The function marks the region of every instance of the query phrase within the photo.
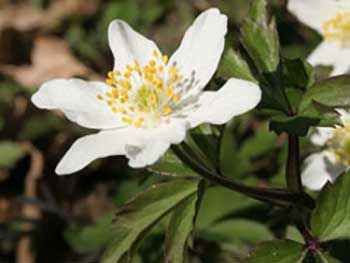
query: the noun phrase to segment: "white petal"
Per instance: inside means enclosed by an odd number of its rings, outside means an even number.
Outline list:
[[[328,181],[333,182],[341,173],[345,171],[345,167],[341,165],[336,164],[336,159],[335,155],[327,151],[322,152],[313,154],[306,158],[305,163],[305,168],[302,174],[302,184],[311,190],[320,190]]]
[[[108,86],[101,82],[86,81],[78,79],[55,79],[44,83],[36,93],[32,97],[32,101],[34,105],[41,109],[56,110],[62,110],[70,120],[75,122],[84,127],[94,129],[104,129],[115,128],[125,126],[119,119],[118,115],[112,112],[111,108],[103,101],[97,99],[97,94],[103,94],[111,89]]]
[[[171,119],[170,123],[165,123],[158,127],[146,130],[136,129],[134,130],[135,134],[132,135],[135,139],[129,142],[126,148],[126,153],[129,160],[129,164],[131,167],[138,168],[153,164],[164,154],[171,144],[177,144],[183,141],[186,135],[186,129],[189,128],[184,120],[178,119]]]
[[[217,69],[220,58],[224,49],[225,37],[227,30],[227,17],[220,13],[219,9],[213,8],[204,12],[198,16],[192,25],[185,34],[181,44],[177,50],[169,60],[169,65],[173,65],[174,61],[179,68],[181,73],[185,77],[190,77],[192,71],[195,71],[195,77],[201,87],[205,86],[211,78]]]
[[[342,50],[338,42],[333,42],[323,41],[311,54],[307,59],[309,63],[315,66],[318,65],[330,65],[334,66],[339,58]]]
[[[199,100],[199,108],[192,113],[190,113],[187,119],[190,123],[192,128],[202,123],[208,123],[220,125],[226,123],[233,117],[244,113],[254,108],[261,100],[261,90],[255,83],[239,79],[231,78],[227,82],[222,88],[215,92],[209,91],[203,92]]]
[[[334,136],[335,130],[334,128],[324,127],[320,127],[315,129],[315,132],[312,133],[310,137],[311,142],[315,145],[322,146],[324,146],[328,140],[332,138]]]
[[[169,148],[171,144],[177,144],[185,139],[187,126],[185,120],[173,119],[169,123],[165,123],[157,127],[147,129],[134,127],[130,126],[125,128],[102,131],[96,134],[86,136],[79,139],[74,143],[59,163],[56,169],[56,173],[60,175],[73,173],[82,169],[96,159],[114,155],[126,155],[129,160],[129,166],[136,168],[143,167],[155,163],[165,152]]]
[[[288,0],[288,10],[293,14],[303,23],[316,30],[320,33],[322,33],[322,27],[325,22],[333,18],[341,9],[339,3],[333,0]]]
[[[340,115],[341,120],[343,124],[347,124],[350,123],[350,110],[341,109],[337,109],[337,110]]]
[[[135,60],[139,62],[141,66],[147,64],[153,55],[153,51],[156,50],[160,56],[161,54],[156,44],[152,41],[148,39],[132,29],[127,23],[121,20],[115,20],[110,23],[108,30],[108,34],[109,44],[115,59],[114,70],[124,70],[127,64],[133,65]]]
[[[121,155],[125,154],[125,140],[129,138],[128,129],[116,129],[118,130],[103,131],[96,134],[85,136],[77,140],[71,147],[62,159],[58,165],[55,172],[59,175],[70,174],[78,171],[82,169],[90,163],[96,159],[113,155]]]
[[[350,48],[342,48],[340,53],[338,55],[334,64],[334,68],[331,74],[331,76],[336,76],[350,73]]]
[[[51,110],[58,109],[63,111],[70,120],[75,122],[82,126],[87,128],[100,129],[115,128],[125,125],[118,120],[118,116],[107,106],[106,102],[98,100],[96,96],[110,90],[111,89],[101,82],[90,82],[77,79],[56,79],[44,83],[36,93],[32,97],[32,101],[38,108]]]

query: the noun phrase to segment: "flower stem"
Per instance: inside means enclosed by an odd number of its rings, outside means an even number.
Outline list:
[[[290,191],[296,193],[303,193],[303,190],[301,180],[300,158],[300,154],[299,137],[292,135],[288,135],[288,156],[286,170],[286,176],[287,186]]]
[[[297,204],[312,209],[314,208],[314,200],[307,195],[283,190],[284,189],[277,189],[246,186],[226,177],[222,176],[219,172],[215,172],[208,169],[203,165],[196,161],[190,156],[179,146],[172,146],[172,148],[175,153],[182,161],[188,165],[201,176],[206,179],[212,182],[227,188],[263,202],[267,202],[279,206],[286,207]]]

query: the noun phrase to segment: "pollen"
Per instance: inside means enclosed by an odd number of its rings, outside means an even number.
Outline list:
[[[350,12],[342,12],[344,13],[339,13],[333,18],[329,20],[324,23],[322,29],[322,33],[324,37],[327,41],[334,42],[338,42],[341,46],[348,47],[350,46]]]
[[[183,82],[183,76],[179,74],[179,69],[175,63],[168,65],[169,59],[167,55],[161,55],[157,50],[153,50],[151,59],[144,63],[140,63],[138,60],[134,60],[132,64],[127,64],[123,70],[116,70],[107,72],[106,84],[109,86],[110,90],[97,95],[97,100],[105,101],[107,105],[116,116],[120,116],[120,120],[126,124],[141,128],[160,122],[164,118],[169,118],[169,114],[176,111],[177,103],[181,98],[182,92],[180,88],[184,87],[183,83],[190,80],[193,84],[194,77],[187,79]]]
[[[166,115],[170,114],[172,111],[172,109],[168,106],[164,106],[163,109],[163,113]]]

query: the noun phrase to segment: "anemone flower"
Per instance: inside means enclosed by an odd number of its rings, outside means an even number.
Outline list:
[[[308,58],[308,61],[313,65],[326,65],[333,66],[332,76],[349,73],[350,65],[350,1],[346,0],[289,0],[288,5],[288,10],[292,13],[302,22],[322,35],[323,39],[322,43],[314,50]]]
[[[315,133],[311,135],[311,142],[315,145],[322,147],[323,150],[317,153],[310,155],[305,161],[305,169],[302,175],[302,181],[305,186],[312,190],[320,190],[328,181],[333,182],[336,178],[350,167],[350,111],[338,110],[342,124],[342,126],[337,126],[334,128],[322,127],[324,128],[317,128]]]
[[[56,174],[70,174],[82,169],[95,159],[115,155],[125,155],[129,160],[129,166],[138,168],[153,164],[167,151],[171,144],[178,144],[184,140],[187,130],[203,123],[224,124],[237,115],[247,112],[258,104],[261,98],[261,91],[256,84],[248,81],[232,78],[227,81],[224,86],[217,91],[202,91],[216,71],[223,51],[227,29],[227,17],[220,13],[218,9],[209,9],[198,16],[191,27],[187,30],[179,47],[171,57],[163,55],[155,43],[136,32],[125,21],[115,20],[109,25],[108,34],[109,44],[115,59],[114,69],[108,73],[106,82],[91,82],[78,79],[55,79],[44,83],[32,98],[32,102],[40,109],[61,110],[67,118],[83,127],[100,130],[98,133],[82,137],[74,143],[56,167]]]

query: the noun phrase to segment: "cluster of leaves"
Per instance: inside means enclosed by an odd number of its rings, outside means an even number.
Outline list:
[[[209,86],[214,89],[227,78],[235,77],[256,82],[263,88],[260,116],[247,115],[234,120],[223,127],[204,125],[192,131],[188,136],[185,143],[169,151],[157,164],[142,171],[130,171],[125,168],[125,160],[116,158],[112,166],[106,161],[97,162],[80,174],[65,178],[58,178],[52,174],[55,166],[72,139],[88,132],[71,125],[57,114],[36,112],[28,105],[32,90],[14,83],[3,76],[0,80],[0,188],[0,210],[4,195],[6,200],[23,195],[23,183],[31,165],[23,142],[30,142],[38,147],[46,159],[43,177],[39,183],[40,195],[32,199],[20,198],[20,205],[28,203],[41,209],[42,218],[34,221],[32,235],[37,262],[60,262],[78,259],[81,263],[94,261],[127,263],[148,262],[194,263],[283,262],[348,262],[347,248],[350,237],[349,198],[349,175],[344,175],[334,184],[328,184],[317,198],[315,210],[296,206],[278,207],[263,203],[202,179],[202,173],[215,173],[245,189],[257,186],[286,188],[285,175],[287,152],[284,133],[295,136],[305,136],[312,126],[327,126],[336,124],[334,108],[350,106],[349,76],[323,80],[318,80],[318,73],[303,59],[295,59],[285,55],[307,53],[303,45],[281,46],[279,37],[285,33],[285,22],[279,1],[269,1],[278,9],[277,18],[281,31],[277,33],[275,19],[269,20],[264,0],[238,1],[222,1],[219,8],[230,17],[231,27],[228,44],[217,77]],[[174,45],[181,36],[179,28],[185,29],[195,16],[190,1],[131,0],[127,1],[103,1],[94,16],[71,15],[64,18],[54,32],[66,42],[77,57],[98,74],[104,74],[111,66],[106,33],[109,21],[118,18],[126,20],[139,31],[151,32],[166,52],[174,50]],[[26,233],[22,223],[33,223],[33,218],[25,218],[17,211],[13,217],[5,218],[0,213],[0,260],[11,258],[19,239]],[[33,4],[47,12],[52,1],[32,0]],[[101,184],[106,191],[99,202],[94,195]],[[261,195],[250,194],[254,198],[267,200]],[[101,209],[107,202],[112,204],[106,209]],[[249,2],[253,3],[247,16]],[[239,31],[234,27],[242,22]],[[89,204],[79,209],[82,202]]]
[[[241,30],[241,43],[243,48],[241,53],[229,48],[225,54],[221,71],[222,76],[233,77],[258,82],[263,91],[263,97],[260,107],[270,117],[269,128],[278,135],[286,133],[290,136],[306,136],[312,126],[331,126],[337,124],[336,108],[350,107],[350,91],[349,87],[350,77],[345,76],[324,80],[315,81],[314,68],[302,59],[292,59],[281,57],[279,38],[274,20],[269,20],[265,0],[255,0],[252,5],[248,18],[244,20]],[[115,214],[115,227],[121,231],[104,255],[102,262],[133,262],[136,249],[146,233],[158,222],[164,222],[168,225],[165,237],[165,262],[195,262],[186,247],[193,251],[193,229],[197,218],[200,222],[200,208],[206,204],[202,196],[209,186],[199,180],[200,176],[192,179],[171,181],[154,187],[133,199]],[[349,237],[349,224],[348,211],[350,177],[346,173],[333,185],[329,184],[322,191],[316,202],[316,207],[312,212],[303,210],[298,204],[289,204],[290,211],[285,214],[291,216],[291,223],[298,228],[303,237],[297,241],[288,239],[268,241],[258,246],[244,262],[338,262],[338,260],[323,252],[323,247],[333,240]],[[251,156],[244,158],[245,146],[242,146],[239,154],[234,150],[236,146],[229,140],[232,129],[229,124],[222,130],[212,127],[202,127],[192,132],[181,146],[174,147],[173,151],[182,161],[199,175],[219,181],[205,175],[218,173],[219,177],[232,173],[236,175],[250,165],[243,162],[235,163],[234,160],[249,160]],[[251,229],[240,238],[246,238],[253,229],[267,238],[272,238],[270,230],[248,220],[241,221],[236,219],[228,221],[223,219],[207,230],[213,233],[217,240],[228,238],[225,232],[230,231],[231,238],[236,234],[237,228],[245,229],[248,225]],[[261,147],[248,152],[264,152],[268,143],[264,143]],[[252,142],[255,147],[259,147],[256,141]],[[266,197],[259,196],[263,201]],[[197,232],[201,232],[197,226]]]

